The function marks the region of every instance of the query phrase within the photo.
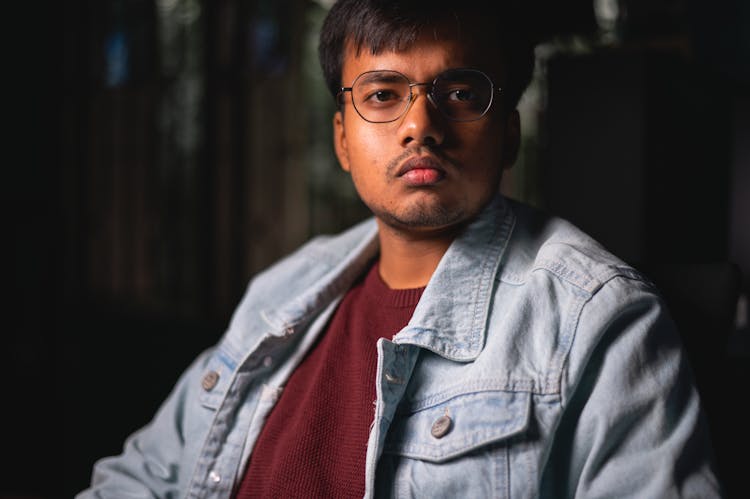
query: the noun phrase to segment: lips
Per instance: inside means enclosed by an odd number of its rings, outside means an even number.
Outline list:
[[[431,157],[416,157],[405,162],[397,172],[397,177],[402,178],[409,186],[428,186],[433,185],[441,181],[445,176],[445,170],[439,161]]]

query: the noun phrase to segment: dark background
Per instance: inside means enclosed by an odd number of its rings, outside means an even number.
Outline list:
[[[331,156],[329,131],[331,104],[319,80],[311,45],[325,7],[313,1],[170,0],[14,2],[4,16],[4,146],[2,193],[3,333],[0,345],[3,384],[0,497],[69,498],[87,485],[94,459],[120,452],[124,437],[147,422],[190,359],[219,338],[250,276],[313,235],[335,231],[367,215]],[[538,126],[524,144],[523,162],[505,185],[506,193],[571,218],[628,261],[644,269],[734,263],[741,273],[741,290],[747,300],[750,263],[750,8],[743,0],[699,1],[619,1],[621,16],[603,44],[591,2],[538,2],[528,2],[539,41],[558,48],[546,53],[542,76],[545,93],[533,108]],[[747,303],[727,312],[727,324],[710,318],[696,323],[704,334],[688,339],[701,375],[722,475],[731,498],[740,491],[742,466],[748,432],[734,401],[744,396],[748,380]],[[664,277],[664,288],[687,277],[688,296],[714,302],[725,292],[722,275],[709,274],[705,281],[682,275]]]

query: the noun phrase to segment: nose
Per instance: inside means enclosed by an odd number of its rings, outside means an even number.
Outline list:
[[[422,84],[412,85],[412,97],[408,108],[400,120],[398,133],[402,146],[429,145],[438,145],[442,143],[445,137],[445,126],[444,119],[429,97],[428,87]]]

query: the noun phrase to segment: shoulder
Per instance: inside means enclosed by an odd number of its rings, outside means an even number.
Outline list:
[[[508,283],[522,284],[527,282],[541,273],[547,278],[556,280],[568,287],[573,287],[581,293],[590,295],[595,293],[608,282],[615,280],[648,290],[655,291],[654,286],[643,274],[607,249],[599,242],[574,224],[567,220],[526,204],[510,200],[509,204],[514,216],[514,222],[499,279]]]

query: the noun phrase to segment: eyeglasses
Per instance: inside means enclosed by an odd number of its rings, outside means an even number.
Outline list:
[[[338,98],[345,92],[351,92],[352,103],[356,111],[365,121],[373,123],[385,123],[395,121],[405,114],[414,97],[413,86],[428,86],[427,97],[443,116],[452,121],[461,122],[475,121],[484,116],[491,106],[495,90],[501,92],[500,88],[495,89],[491,80],[484,72],[474,69],[460,68],[443,71],[430,83],[413,83],[404,75],[396,71],[388,70],[379,70],[364,72],[355,79],[351,87],[341,87]]]

